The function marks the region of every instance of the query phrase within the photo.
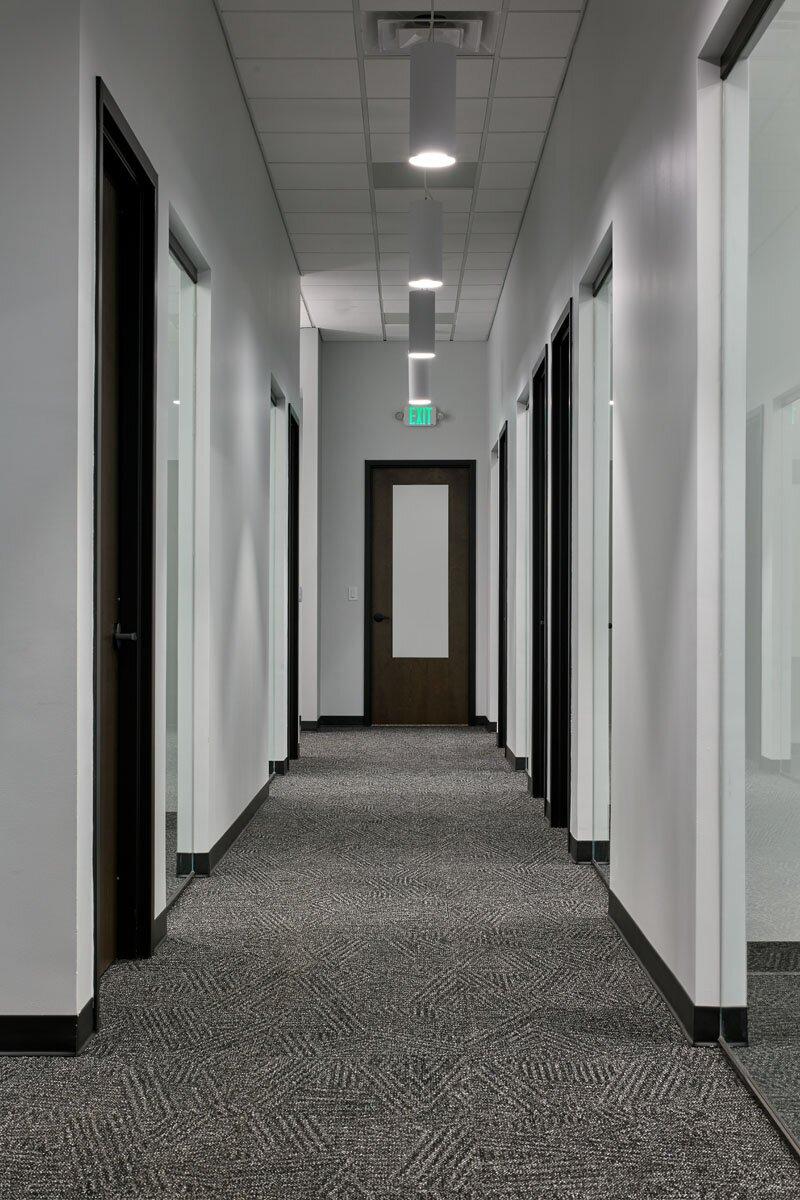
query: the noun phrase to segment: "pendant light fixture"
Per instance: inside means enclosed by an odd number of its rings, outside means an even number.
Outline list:
[[[409,285],[410,289],[433,290],[443,286],[443,220],[441,203],[426,195],[423,199],[413,202],[410,207],[409,242]]]
[[[434,9],[432,3],[429,41],[416,43],[410,50],[410,164],[421,168],[439,169],[453,165],[456,161],[456,49],[452,44],[434,41]]]
[[[428,405],[432,403],[431,388],[431,360],[409,357],[409,404],[420,405]]]
[[[435,355],[435,293],[430,290],[412,290],[409,294],[409,359],[432,359]]]

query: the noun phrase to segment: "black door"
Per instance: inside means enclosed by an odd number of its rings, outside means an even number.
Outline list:
[[[532,632],[531,743],[531,794],[538,798],[546,800],[547,759],[547,709],[548,699],[547,676],[547,572],[548,508],[547,467],[547,358],[546,354],[534,375],[530,410],[531,430],[531,495],[532,609],[531,628]]]
[[[498,469],[499,473],[498,488],[498,684],[497,707],[497,746],[505,749],[507,742],[507,576],[508,550],[507,541],[508,519],[508,479],[507,428],[504,424],[498,443]]]
[[[299,753],[299,526],[300,429],[297,419],[289,406],[288,413],[288,599],[289,606],[288,619],[288,701],[287,705],[288,721],[287,750],[289,759],[298,759]]]
[[[145,956],[151,952],[153,923],[153,652],[154,364],[157,187],[154,172],[105,89],[98,85],[96,448],[95,507],[95,910],[96,979],[119,957]]]
[[[552,374],[551,462],[552,498],[551,545],[551,649],[549,806],[551,823],[557,827],[568,827],[570,811],[571,711],[571,475],[571,306],[552,338]]]

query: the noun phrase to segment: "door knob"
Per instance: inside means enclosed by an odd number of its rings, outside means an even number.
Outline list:
[[[120,622],[117,622],[113,631],[113,639],[118,650],[123,642],[137,642],[138,638],[136,632],[130,632],[126,633],[122,631]]]
[[[380,623],[384,621],[388,621],[392,619],[391,618],[379,612],[373,614],[373,621],[376,623]]]

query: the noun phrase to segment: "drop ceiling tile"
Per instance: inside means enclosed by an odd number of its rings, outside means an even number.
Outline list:
[[[395,285],[407,287],[408,281],[408,273],[407,268],[404,270],[397,270],[387,269],[381,266],[381,283],[382,287]],[[458,284],[460,276],[460,270],[445,268],[443,272],[444,277],[443,281],[445,286]]]
[[[485,334],[481,334],[475,331],[465,329],[461,330],[457,324],[453,337],[454,342],[485,342],[488,338],[488,328]]]
[[[402,271],[408,279],[408,271],[409,261],[408,254],[390,252],[386,253],[381,252],[380,257],[380,266],[381,272],[386,271]]]
[[[270,169],[275,187],[279,190],[319,189],[327,192],[330,189],[350,190],[368,187],[367,170],[365,164],[349,164],[329,163],[313,164],[299,163],[279,164],[271,164]]]
[[[482,189],[478,190],[476,201],[476,210],[480,212],[492,211],[515,212],[521,212],[527,200],[527,189]]]
[[[407,284],[386,284],[381,287],[385,306],[388,305],[393,308],[403,306],[403,301],[408,306],[408,289]],[[446,285],[437,290],[436,299],[437,308],[442,303],[454,303],[457,295],[457,285]]]
[[[401,212],[378,213],[378,229],[380,234],[408,234],[408,216]],[[443,217],[443,228],[445,234],[466,233],[468,221],[468,213],[456,213],[444,212]]]
[[[501,57],[567,57],[579,22],[579,12],[530,11],[524,12],[515,11],[508,14],[501,52]]]
[[[251,107],[256,127],[260,132],[354,133],[363,133],[363,117],[360,99],[281,99],[267,98],[251,100]]]
[[[516,233],[496,234],[477,234],[473,232],[470,237],[469,246],[469,252],[502,252],[511,253],[516,239]]]
[[[409,155],[409,133],[379,133],[371,132],[372,157],[374,162],[407,162]],[[481,133],[457,133],[457,154],[460,162],[474,162],[478,159],[481,137]]]
[[[378,287],[376,282],[372,285],[356,284],[325,286],[319,284],[309,285],[306,281],[311,276],[304,276],[302,286],[302,293],[310,300],[317,300],[322,303],[346,299],[378,302]]]
[[[472,229],[474,233],[516,233],[519,227],[520,219],[516,213],[480,213],[476,212],[473,217]]]
[[[492,318],[496,304],[496,300],[484,300],[467,298],[462,296],[459,302],[459,307],[458,314],[459,320],[468,315],[473,315],[477,317],[485,317]]]
[[[407,99],[387,98],[377,98],[369,99],[369,120],[371,133],[407,133],[409,129],[409,103]],[[456,101],[456,124],[458,132],[482,132],[485,117],[486,101],[478,98],[465,98]]]
[[[389,10],[393,12],[410,12],[416,14],[425,10],[425,5],[418,0],[360,0],[361,9],[366,12]],[[463,12],[465,7],[464,0],[436,0],[436,9],[437,13],[458,12]],[[499,11],[502,6],[502,0],[480,0],[480,11]]]
[[[468,270],[464,271],[463,285],[495,286],[499,288],[503,284],[505,277],[505,271],[493,270],[495,271],[479,270]]]
[[[544,140],[543,134],[539,132],[489,132],[487,139],[485,153],[485,162],[536,162],[540,156]]]
[[[490,119],[490,131],[494,132],[537,131],[544,132],[547,128],[554,101],[548,98],[497,98],[493,101]]]
[[[322,212],[296,213],[288,212],[285,217],[287,226],[291,234],[372,234],[373,228],[371,213],[330,213]]]
[[[510,9],[516,11],[579,12],[582,7],[581,0],[511,0]]]
[[[357,163],[366,161],[365,145],[363,134],[351,134],[261,133],[259,136],[268,162],[328,162]]]
[[[532,181],[535,163],[496,163],[492,162],[484,164],[481,171],[480,186],[484,188],[529,188]]]
[[[322,342],[349,341],[378,342],[382,341],[382,334],[380,328],[375,332],[363,333],[357,333],[321,328],[320,330]]]
[[[409,328],[408,324],[393,324],[387,326],[386,332],[387,340],[392,341],[407,341],[409,337]]]
[[[349,253],[321,252],[312,251],[303,253],[297,255],[299,265],[302,272],[323,272],[327,270],[341,270],[366,271],[375,267],[375,260],[374,251],[366,252],[353,251]]]
[[[376,189],[376,208],[379,213],[394,212],[406,212],[413,201],[422,197],[423,193],[421,189]],[[472,194],[472,189],[463,189],[431,188],[431,193],[434,198],[441,201],[445,212],[469,212]]]
[[[276,184],[278,201],[284,213],[371,213],[370,194],[368,188],[356,189],[280,189],[273,172],[273,180]]]
[[[285,11],[287,7],[287,0],[220,0],[220,8],[224,11],[232,10],[239,11],[259,11],[263,12],[276,11]],[[297,0],[293,7],[297,11],[312,13],[327,11],[352,11],[351,6],[346,0]]]
[[[409,250],[409,238],[407,233],[398,233],[384,234],[379,232],[379,243],[382,254],[389,253],[402,253],[408,256]],[[443,249],[446,254],[463,253],[465,242],[465,233],[459,234],[445,234],[443,238]]]
[[[365,285],[377,287],[378,278],[376,266],[373,265],[370,270],[326,270],[303,273],[301,284],[303,291],[318,287],[338,286],[347,287],[352,286],[356,287]]]
[[[365,70],[367,94],[369,98],[408,98],[410,94],[410,70],[408,56],[388,58],[365,58]],[[488,96],[491,73],[492,59],[488,57],[474,57],[460,56],[457,61],[457,97],[462,98],[484,98]]]
[[[360,98],[360,85],[356,59],[285,59],[269,58],[265,59],[243,58],[238,61],[239,72],[246,95],[250,98],[314,98],[325,97],[334,99]]]
[[[374,238],[371,233],[367,235],[357,234],[323,234],[319,235],[295,234],[292,238],[294,249],[300,255],[315,253],[350,253],[354,251],[374,253]]]
[[[308,12],[285,11],[277,12],[246,12],[225,10],[223,17],[234,55],[243,58],[283,57],[304,59],[313,58],[355,58],[356,50],[352,11],[319,12],[310,18]]]
[[[560,58],[507,58],[501,60],[495,87],[495,98],[516,97],[555,97],[561,84],[566,64],[566,59]]]
[[[499,299],[501,290],[499,286],[468,284],[465,283],[462,287],[461,292],[461,300],[483,300],[496,304]]]
[[[473,270],[506,270],[510,256],[509,252],[474,252],[469,251],[466,258],[466,269]]]

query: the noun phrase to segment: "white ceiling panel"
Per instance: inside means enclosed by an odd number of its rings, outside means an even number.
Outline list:
[[[371,133],[409,133],[409,103],[407,99],[377,97],[369,100],[369,117]],[[479,98],[465,98],[456,101],[456,123],[458,132],[482,132],[486,109],[486,101]]]
[[[530,11],[515,11],[508,14],[501,52],[502,57],[567,57],[581,16],[578,12]]]
[[[313,162],[326,162],[357,163],[367,161],[363,134],[297,133],[260,133],[261,143],[268,160],[272,163]]]
[[[523,189],[502,189],[480,188],[477,194],[476,201],[476,209],[480,212],[492,211],[515,212],[521,213],[527,198],[527,191]]]
[[[285,214],[326,212],[335,213],[371,213],[371,202],[368,188],[358,189],[281,189],[273,173],[273,180],[276,185],[278,202]]]
[[[371,135],[372,158],[374,162],[406,162],[409,156],[409,133],[377,133],[373,131]],[[480,133],[462,133],[457,133],[457,155],[460,162],[476,162],[479,156],[481,137]]]
[[[508,58],[501,60],[495,90],[495,97],[555,97],[560,86],[567,60],[563,58]]]
[[[552,100],[545,98],[496,98],[493,102],[489,127],[491,131],[507,132],[520,131],[545,131],[552,111]]]
[[[269,164],[273,180],[277,190],[326,189],[343,189],[350,190],[368,187],[366,164],[321,163],[317,164],[291,163]]]
[[[374,43],[374,12],[421,12],[420,0],[217,0],[242,86],[302,275],[301,287],[312,320],[329,340],[369,340],[407,338],[408,274],[408,206],[424,194],[421,186],[385,188],[377,184],[417,182],[408,164],[409,63],[407,55],[382,56],[372,50],[359,64],[354,15],[362,24],[358,42]],[[444,286],[437,295],[437,339],[478,340],[486,337],[497,303],[581,13],[581,0],[481,0],[480,10],[503,14],[505,33],[494,54],[459,55],[457,65],[457,153],[461,171],[450,178],[478,187],[446,187],[448,173],[428,173],[431,194],[444,205]],[[463,12],[466,0],[436,0],[437,13]]]
[[[286,213],[286,221],[290,234],[322,234],[326,233],[345,234],[373,234],[372,214],[368,212],[358,213],[340,213],[310,212],[308,213]]]
[[[360,99],[337,99],[323,98],[286,100],[267,98],[251,100],[251,108],[257,129],[262,132],[359,133],[363,135],[363,117]],[[519,101],[510,103],[525,103]]]
[[[535,163],[491,163],[487,162],[482,166],[480,184],[482,188],[523,188],[528,189],[532,180]]]
[[[264,59],[242,58],[238,63],[240,76],[246,95],[250,98],[274,98],[278,99],[324,97],[333,99],[360,98],[360,86],[357,59],[284,59],[272,58]]]
[[[352,11],[317,12],[312,15],[300,11],[258,12],[226,11],[223,15],[234,56],[238,58],[355,58],[356,48]]]
[[[485,152],[485,162],[528,162],[537,161],[540,155],[544,139],[543,134],[538,132],[490,132],[487,137]]]

